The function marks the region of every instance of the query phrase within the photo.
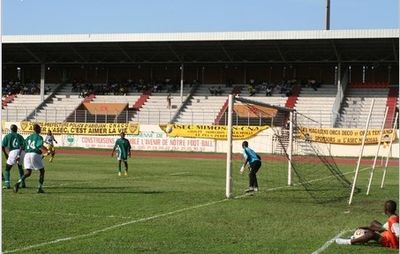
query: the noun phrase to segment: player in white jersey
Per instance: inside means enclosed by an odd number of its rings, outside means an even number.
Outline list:
[[[52,130],[49,130],[46,137],[45,138],[45,144],[44,144],[48,151],[45,155],[46,156],[51,155],[49,162],[52,162],[54,158],[55,154],[54,141],[56,144],[58,143],[55,139],[51,131]]]

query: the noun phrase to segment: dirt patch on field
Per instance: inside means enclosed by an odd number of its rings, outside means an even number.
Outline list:
[[[207,159],[226,159],[226,154],[218,153],[209,153],[187,152],[170,152],[138,151],[134,151],[133,154],[134,157],[143,157],[174,158],[184,158]],[[59,149],[56,151],[60,154],[75,155],[100,155],[111,156],[111,150],[85,149]],[[357,162],[357,158],[335,158],[335,163],[341,164],[356,165]],[[263,155],[262,158],[263,161],[281,161],[286,160],[283,156],[271,155]],[[373,157],[368,159],[363,159],[361,162],[362,165],[372,165]],[[399,161],[396,159],[389,159],[389,166],[399,166]],[[235,154],[233,157],[234,160],[240,160],[242,155]],[[380,158],[377,164],[378,166],[380,163]]]

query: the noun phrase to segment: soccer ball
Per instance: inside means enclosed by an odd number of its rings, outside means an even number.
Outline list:
[[[356,239],[361,237],[364,236],[365,232],[366,234],[366,230],[362,229],[357,229],[354,233],[352,237],[350,238],[352,239]]]

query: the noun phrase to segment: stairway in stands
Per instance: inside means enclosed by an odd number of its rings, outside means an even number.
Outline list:
[[[388,107],[388,111],[386,120],[384,128],[392,128],[395,115],[397,107],[398,98],[399,92],[399,88],[397,87],[391,87],[388,94],[386,105]]]

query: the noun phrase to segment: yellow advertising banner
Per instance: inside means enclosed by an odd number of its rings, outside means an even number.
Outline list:
[[[199,138],[211,139],[222,140],[227,140],[227,126],[221,125],[194,125],[172,124],[166,125],[160,125],[160,128],[170,137],[176,137]],[[269,126],[233,126],[233,133],[232,135],[234,140],[240,140],[247,139],[254,136],[258,133],[269,128]]]
[[[364,137],[364,130],[360,129],[329,128],[300,127],[300,132],[299,136],[305,140],[323,143],[338,144],[358,145],[362,143],[363,135]],[[365,144],[377,144],[379,140],[380,129],[370,129],[367,133]],[[383,134],[382,141],[384,143],[396,140],[396,132],[391,129],[384,129]]]
[[[51,130],[53,134],[65,134],[88,135],[119,135],[122,131],[130,135],[139,135],[139,125],[131,123],[72,123],[66,122],[60,123],[40,122],[36,122],[42,127],[42,133],[45,133],[49,130]],[[25,121],[20,123],[21,131],[26,132],[32,132],[34,123]]]

